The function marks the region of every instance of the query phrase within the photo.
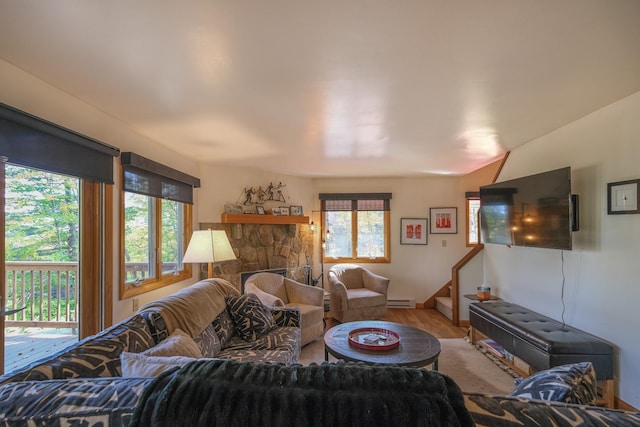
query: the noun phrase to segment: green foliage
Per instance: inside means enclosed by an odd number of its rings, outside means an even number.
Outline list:
[[[148,263],[152,248],[151,245],[153,233],[157,198],[126,192],[125,197],[124,213],[125,219],[125,260],[129,263]],[[176,263],[181,255],[180,251],[181,247],[183,224],[183,204],[178,202],[160,199],[161,231],[160,237],[162,245],[162,261],[166,263]]]
[[[78,321],[75,315],[76,309],[76,299],[75,284],[78,280],[74,271],[69,271],[58,274],[50,274],[46,272],[34,270],[8,272],[7,281],[8,282],[6,300],[11,309],[26,306],[26,309],[12,315],[8,320],[39,321]],[[67,303],[69,306],[67,311]]]
[[[133,193],[125,192],[124,211],[125,262],[138,262],[147,263],[149,260],[149,244],[153,226],[153,198],[143,195]]]
[[[40,309],[40,297],[34,299],[34,308],[33,313],[30,309],[30,305],[27,309],[13,315],[13,320],[30,321],[75,321],[79,320],[74,316],[76,303],[75,299],[69,300],[69,309],[67,312],[66,301],[61,299],[59,303],[57,298],[53,298],[49,301],[46,297],[42,302],[42,312]],[[58,310],[58,302],[60,305],[60,310]]]
[[[183,224],[182,217],[183,207],[182,203],[166,200],[162,200],[162,261],[168,263],[176,263],[181,257],[180,251],[182,236]]]
[[[78,261],[79,209],[79,179],[15,166],[6,165],[6,227],[6,261]]]

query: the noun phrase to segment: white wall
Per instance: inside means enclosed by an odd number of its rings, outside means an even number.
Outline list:
[[[483,280],[484,274],[484,251],[482,251],[473,258],[464,266],[459,271],[459,293],[460,297],[458,301],[459,313],[459,319],[463,321],[469,321],[469,303],[476,302],[463,297],[466,294],[477,294],[477,290],[478,286],[484,286]],[[494,289],[491,289],[491,293],[495,295],[496,293]]]
[[[166,165],[198,177],[198,166],[196,161],[184,157],[165,148],[158,150],[156,143],[137,133],[123,123],[63,92],[1,60],[0,61],[0,102],[4,103],[119,148],[123,151],[132,151]],[[119,265],[116,264],[114,273],[113,320],[115,323],[133,313],[131,299],[119,300]],[[171,293],[182,287],[194,282],[193,278],[188,280],[137,296],[141,305]],[[113,260],[119,260],[119,218],[118,197],[113,197],[116,204],[114,208],[114,237]],[[197,211],[194,210],[194,221],[197,222]],[[116,186],[120,183],[116,172]],[[119,159],[114,160],[119,164]]]
[[[225,203],[235,203],[243,200],[242,196],[245,188],[261,186],[265,188],[271,181],[275,184],[281,182],[286,185],[286,192],[290,198],[285,202],[278,205],[301,205],[305,216],[310,216],[314,202],[312,184],[312,179],[295,177],[264,172],[246,168],[216,166],[201,164],[198,176],[201,180],[202,187],[199,191],[200,195],[198,206],[198,215],[201,222],[220,222]]]
[[[566,323],[609,341],[617,347],[616,394],[624,401],[635,407],[640,407],[640,351],[638,305],[640,298],[639,272],[640,234],[640,215],[607,215],[607,183],[640,178],[640,92],[531,142],[512,152],[499,177],[500,181],[567,166],[572,167],[572,191],[580,196],[580,230],[573,235],[573,250],[569,251],[485,245],[485,282],[499,293],[501,297],[511,302],[522,305],[558,320],[562,319],[563,308]],[[564,305],[561,298],[564,288]]]

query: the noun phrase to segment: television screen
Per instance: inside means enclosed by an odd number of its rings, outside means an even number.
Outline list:
[[[482,238],[484,243],[560,249],[572,249],[571,169],[568,167],[560,169],[480,187],[480,213]]]

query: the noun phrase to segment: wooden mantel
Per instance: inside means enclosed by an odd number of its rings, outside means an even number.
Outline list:
[[[297,216],[285,215],[281,216],[277,215],[241,214],[223,213],[221,216],[221,222],[228,224],[309,224],[309,216]]]

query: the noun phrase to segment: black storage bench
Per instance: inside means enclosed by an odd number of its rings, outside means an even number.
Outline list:
[[[592,362],[598,380],[602,380],[602,393],[606,406],[613,407],[613,383],[614,375],[613,360],[614,350],[612,345],[594,336],[532,311],[521,306],[504,301],[484,303],[473,303],[469,305],[470,313],[471,341],[476,343],[476,330],[492,339],[504,347],[507,351],[521,359],[536,370],[544,370],[555,366],[586,361]]]

